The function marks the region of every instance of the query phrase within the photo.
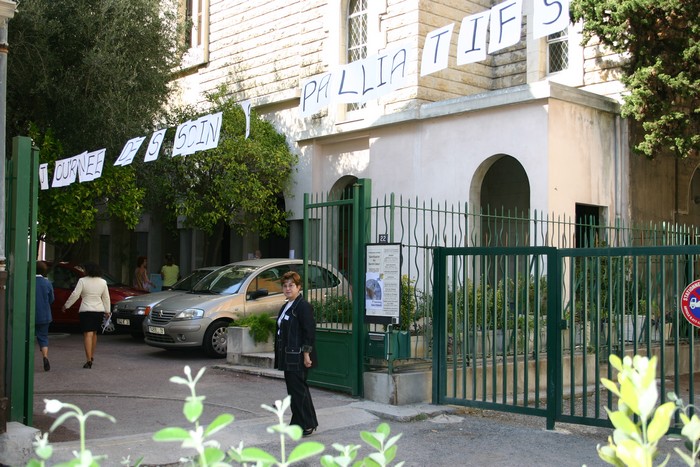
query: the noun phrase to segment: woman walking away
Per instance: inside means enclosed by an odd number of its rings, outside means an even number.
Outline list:
[[[277,320],[277,333],[275,341],[275,368],[284,371],[284,377],[288,393],[291,397],[291,406],[292,416],[290,425],[299,425],[303,431],[303,436],[309,436],[316,430],[318,423],[307,380],[309,369],[317,365],[317,358],[315,346],[315,323],[312,306],[307,302],[301,294],[302,283],[298,273],[291,271],[284,274],[281,279],[282,289],[287,301],[280,311]]]
[[[108,317],[111,313],[109,292],[106,281],[102,277],[101,269],[96,263],[85,263],[86,276],[79,279],[75,289],[71,294],[63,307],[63,312],[80,298],[82,301],[79,308],[80,327],[84,335],[84,346],[87,360],[83,368],[92,368],[94,352],[96,347],[97,333],[101,326],[104,317]]]
[[[52,320],[51,305],[54,300],[54,293],[52,285],[46,277],[48,267],[46,263],[42,261],[37,261],[36,266],[36,288],[35,325],[35,333],[43,359],[43,365],[44,371],[50,371],[50,363],[48,357],[48,342],[49,327]]]

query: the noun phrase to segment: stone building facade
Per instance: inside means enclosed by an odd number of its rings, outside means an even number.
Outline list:
[[[695,163],[658,160],[651,166],[631,154],[627,122],[620,117],[620,99],[624,91],[616,75],[616,57],[606,54],[596,43],[581,46],[581,25],[570,25],[564,32],[539,39],[533,39],[534,0],[523,0],[520,42],[469,65],[456,65],[457,40],[463,18],[490,9],[501,1],[409,0],[182,0],[182,9],[191,19],[190,49],[175,83],[177,103],[205,106],[205,94],[226,83],[235,101],[249,100],[257,113],[273,123],[300,157],[292,190],[284,195],[286,208],[293,213],[289,221],[289,236],[274,248],[254,237],[230,237],[227,261],[237,261],[259,248],[266,257],[290,250],[300,251],[304,193],[343,190],[359,178],[371,178],[375,197],[389,193],[517,211],[537,210],[574,219],[585,214],[607,221],[640,218],[645,220],[696,221],[694,186],[700,196],[700,183],[694,181]],[[409,44],[405,86],[363,105],[333,104],[308,118],[299,115],[302,82],[355,59],[370,56],[398,43]],[[185,268],[197,266],[199,233],[180,230],[179,244],[163,242],[158,227],[146,217],[136,234],[151,257],[160,258],[165,248],[176,249]],[[447,68],[421,77],[421,56],[429,32],[454,23]],[[656,201],[644,194],[652,186],[663,187]]]

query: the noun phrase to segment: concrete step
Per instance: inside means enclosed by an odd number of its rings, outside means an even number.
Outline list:
[[[240,355],[239,360],[237,364],[243,366],[249,366],[259,368],[266,368],[270,369],[274,367],[274,353],[270,352],[271,353],[245,353]]]

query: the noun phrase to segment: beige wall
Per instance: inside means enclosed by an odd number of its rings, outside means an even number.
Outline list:
[[[241,0],[210,0],[210,51],[208,64],[188,70],[179,81],[181,102],[201,105],[205,93],[228,81],[234,100],[251,99],[256,110],[286,135],[291,148],[300,155],[293,186],[286,195],[286,206],[294,213],[293,220],[302,218],[303,193],[330,190],[342,176],[371,177],[375,196],[390,192],[479,205],[480,182],[493,161],[505,154],[513,157],[524,167],[530,186],[530,208],[573,217],[576,202],[604,207],[609,219],[673,215],[676,190],[669,193],[659,179],[668,180],[675,174],[674,163],[656,162],[646,165],[629,155],[625,120],[618,118],[621,88],[615,66],[618,58],[593,43],[580,47],[580,25],[571,26],[569,41],[570,66],[567,71],[546,76],[546,39],[534,40],[528,26],[533,14],[533,1],[524,0],[523,11],[525,18],[519,43],[475,64],[456,66],[455,52],[461,21],[467,15],[486,10],[498,1],[416,0],[369,0],[368,55],[395,44],[410,43],[407,85],[355,112],[347,113],[343,105],[332,106],[312,118],[301,119],[298,112],[300,82],[345,62],[344,14],[348,0],[272,0],[264,3]],[[427,32],[454,22],[449,68],[420,78],[420,56]],[[690,175],[680,180],[689,217],[695,211],[687,202],[692,166],[684,168]],[[647,200],[650,187],[662,190],[652,203]]]

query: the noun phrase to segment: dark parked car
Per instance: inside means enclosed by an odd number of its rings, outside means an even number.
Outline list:
[[[78,312],[81,301],[80,299],[68,309],[65,313],[61,311],[63,306],[74,289],[79,279],[86,275],[84,270],[81,265],[65,262],[56,263],[48,262],[49,270],[47,277],[52,284],[54,289],[55,299],[52,305],[53,326],[66,326],[77,327],[79,324]],[[102,276],[106,281],[109,289],[110,299],[112,306],[127,297],[139,295],[145,293],[123,284],[104,272]]]
[[[142,325],[145,318],[150,312],[156,304],[163,300],[188,291],[192,289],[195,284],[210,273],[218,268],[218,267],[206,267],[196,269],[173,285],[171,289],[159,292],[150,293],[137,296],[128,297],[112,306],[113,313],[112,318],[117,330],[130,332],[134,338],[143,339],[143,330]]]

